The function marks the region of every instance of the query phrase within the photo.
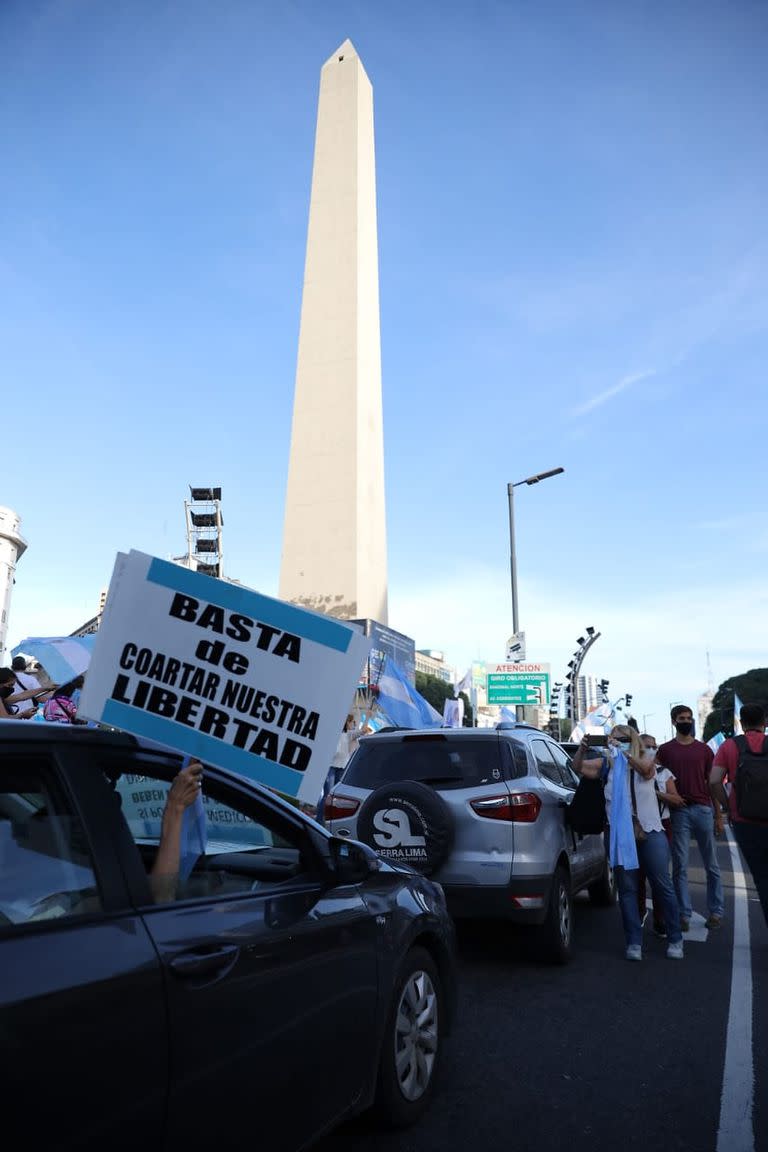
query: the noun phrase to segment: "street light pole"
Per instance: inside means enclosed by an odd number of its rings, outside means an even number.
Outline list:
[[[518,596],[517,591],[517,573],[515,539],[514,522],[514,490],[515,484],[509,482],[507,486],[508,498],[509,522],[511,591],[513,632],[516,636],[519,631]]]
[[[562,466],[543,473],[537,474],[515,483],[509,482],[507,486],[510,545],[510,568],[513,632],[516,636],[519,632],[519,616],[518,605],[516,552],[514,522],[514,488],[523,485],[531,486],[543,480],[565,472]],[[518,721],[524,719],[524,706],[516,705],[516,717]]]

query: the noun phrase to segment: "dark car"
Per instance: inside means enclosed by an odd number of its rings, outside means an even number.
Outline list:
[[[200,801],[188,810],[178,855],[177,889],[160,898],[150,882],[169,785],[181,766],[181,757],[114,732],[0,721],[0,1048],[3,1070],[3,1132],[57,1150],[241,1148],[245,1142],[271,1151],[304,1149],[347,1115],[373,1108],[386,1124],[403,1125],[415,1120],[430,1101],[454,1007],[454,935],[440,886],[413,871],[385,862],[364,845],[336,838],[268,790],[218,768],[205,769]]]

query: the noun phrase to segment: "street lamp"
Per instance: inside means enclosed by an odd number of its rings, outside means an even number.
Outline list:
[[[569,670],[566,674],[568,685],[566,689],[566,718],[575,724],[578,719],[578,680],[582,664],[591,646],[599,639],[601,634],[592,626],[585,628],[587,639],[582,635],[577,640],[577,648],[567,666]],[[607,699],[608,680],[603,680],[600,684],[603,699]]]
[[[543,480],[564,473],[564,467],[559,467],[548,471],[531,476],[521,481],[507,484],[510,545],[510,568],[513,626],[513,634],[518,635],[519,629],[516,556],[514,524],[514,488],[524,485],[530,486],[538,483]],[[517,720],[522,720],[524,714],[521,706],[517,706],[516,711]]]

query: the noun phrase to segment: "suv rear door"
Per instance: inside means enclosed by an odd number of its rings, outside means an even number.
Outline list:
[[[111,841],[119,815],[107,781],[93,766],[89,750],[74,744],[56,754],[52,745],[19,743],[3,749],[0,779],[0,1027],[4,1090],[3,1129],[10,1141],[21,1132],[36,1135],[38,1145],[60,1149],[133,1149],[148,1143],[161,1148],[164,1139],[168,1062],[165,1004],[160,962],[140,916],[131,910]]]
[[[566,850],[569,860],[574,889],[581,885],[587,868],[585,857],[577,837],[565,826],[565,810],[573,795],[569,782],[553,754],[553,743],[542,736],[533,738],[530,743],[530,749],[536,763],[537,770],[543,786],[541,790],[542,806],[541,818],[545,825],[547,841],[553,854],[553,863],[562,846]]]

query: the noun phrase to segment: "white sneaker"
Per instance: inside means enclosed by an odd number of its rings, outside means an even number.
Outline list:
[[[625,955],[627,960],[632,961],[640,961],[642,958],[642,949],[640,945],[631,945],[627,946]]]
[[[670,943],[667,948],[666,953],[667,958],[678,960],[684,959],[683,942],[680,941],[676,943]]]

